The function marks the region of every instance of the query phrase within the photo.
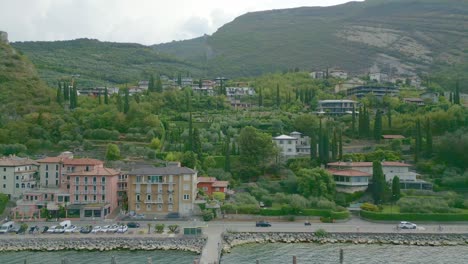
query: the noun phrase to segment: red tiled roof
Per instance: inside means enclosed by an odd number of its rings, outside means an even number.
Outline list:
[[[216,178],[212,177],[198,177],[198,182],[201,183],[205,183],[216,182]]]
[[[119,173],[119,172],[113,169],[109,168],[104,168],[98,167],[93,170],[89,171],[84,171],[78,172],[68,173],[68,175],[73,176],[111,176],[118,175]]]
[[[217,181],[213,182],[212,186],[215,187],[226,187],[230,184],[229,183],[228,181]]]
[[[0,166],[4,166],[6,167],[11,166],[15,166],[34,165],[38,165],[37,162],[28,158],[22,158],[15,156],[11,156],[7,157],[4,157],[0,158]]]
[[[402,135],[382,135],[382,138],[385,139],[403,139],[406,138]]]
[[[59,157],[48,157],[41,159],[37,160],[37,162],[42,163],[59,163],[66,159],[67,159],[69,158]]]
[[[372,162],[332,162],[334,163],[330,163],[326,164],[329,166],[336,167],[372,167]],[[382,162],[382,166],[393,166],[406,167],[410,167],[410,165],[404,163],[392,161],[384,161],[386,162]]]
[[[369,177],[373,175],[371,174],[355,170],[336,170],[330,169],[328,170],[331,174],[339,176],[352,177],[363,176],[367,176]]]
[[[99,165],[103,164],[103,161],[97,160],[98,159],[84,158],[80,158],[78,159],[68,159],[64,160],[64,164],[67,165]]]

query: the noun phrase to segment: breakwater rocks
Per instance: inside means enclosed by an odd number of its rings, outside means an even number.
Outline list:
[[[229,253],[232,247],[244,244],[255,243],[317,243],[321,244],[338,243],[367,244],[383,244],[404,245],[427,246],[445,246],[468,245],[468,234],[426,234],[404,233],[388,233],[384,234],[368,233],[329,233],[325,236],[317,236],[313,233],[261,233],[227,233],[223,234],[224,243],[223,244],[223,252]]]
[[[187,237],[171,238],[134,237],[54,237],[50,238],[40,237],[27,237],[21,238],[19,237],[5,238],[0,239],[0,252],[5,251],[61,251],[59,250],[96,251],[125,250],[176,250],[189,251],[200,254],[206,242],[206,238],[201,237],[185,238]]]

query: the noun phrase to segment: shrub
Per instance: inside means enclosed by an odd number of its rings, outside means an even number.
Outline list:
[[[225,193],[221,192],[213,192],[213,198],[218,201],[224,201],[225,199]]]
[[[155,232],[158,233],[163,233],[164,231],[165,225],[163,224],[156,224],[155,228]]]
[[[322,238],[322,237],[326,237],[328,236],[328,232],[326,230],[322,229],[317,229],[314,233],[315,236]]]
[[[323,223],[333,223],[334,221],[335,220],[330,217],[320,217],[320,221]]]
[[[375,205],[370,203],[365,203],[361,205],[361,209],[365,211],[369,211],[378,212],[379,210],[378,206]]]
[[[179,226],[175,224],[171,225],[169,225],[168,228],[171,233],[178,233],[179,229]]]
[[[203,220],[206,221],[210,221],[214,218],[214,214],[212,210],[208,209],[204,210],[203,209],[202,216]]]

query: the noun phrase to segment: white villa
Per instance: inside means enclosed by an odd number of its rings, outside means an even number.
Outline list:
[[[334,177],[336,184],[338,190],[346,192],[353,192],[367,189],[369,180],[372,176],[373,170],[372,162],[334,162],[327,164],[330,172]],[[432,189],[432,184],[417,179],[418,174],[409,170],[410,165],[402,162],[384,161],[382,164],[383,173],[387,182],[391,183],[395,176],[399,177],[402,189]]]
[[[310,138],[307,136],[303,136],[301,132],[293,132],[288,135],[282,135],[273,138],[273,142],[277,145],[280,150],[281,155],[286,158],[296,157],[302,155],[310,155]]]

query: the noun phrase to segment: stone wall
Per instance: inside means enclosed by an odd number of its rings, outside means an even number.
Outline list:
[[[230,252],[231,248],[238,245],[253,243],[318,243],[322,244],[331,243],[373,244],[413,245],[420,246],[443,246],[468,245],[468,234],[426,234],[404,233],[388,233],[384,234],[368,233],[330,233],[323,237],[317,236],[313,233],[265,233],[225,233],[223,236],[224,241],[223,246],[223,252]]]
[[[5,235],[0,238],[0,252],[5,251],[49,251],[72,250],[104,251],[115,250],[178,250],[194,252],[200,254],[206,242],[206,238],[202,237],[189,237],[167,238],[143,237],[94,237],[86,236],[74,237],[70,236],[54,237],[33,237],[26,235],[11,236]]]
[[[8,35],[7,32],[1,31],[0,32],[0,42],[9,43],[8,39]]]

